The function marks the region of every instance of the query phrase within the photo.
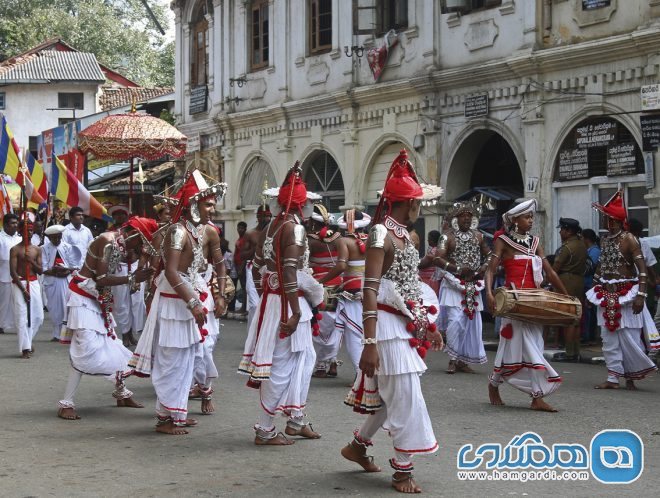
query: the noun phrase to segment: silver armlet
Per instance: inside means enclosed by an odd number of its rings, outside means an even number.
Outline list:
[[[640,277],[647,277],[647,273],[643,272],[641,272],[637,275]]]
[[[192,311],[195,307],[199,306],[203,305],[202,304],[198,298],[194,297],[193,297],[186,303],[186,307],[190,310]]]
[[[380,283],[380,279],[378,278],[369,277],[365,277],[364,280],[364,282],[371,282]]]
[[[637,254],[639,255],[634,256],[634,259],[644,259],[644,256],[641,254]]]
[[[183,280],[177,284],[173,285],[172,288],[173,289],[174,289],[182,285],[184,285],[185,282]]]
[[[175,250],[183,250],[186,234],[185,228],[178,224],[174,224],[170,229],[170,247]]]
[[[368,286],[364,285],[366,286],[363,286],[363,291],[368,290],[370,290],[377,294],[378,294],[379,291],[376,288]]]
[[[110,260],[113,251],[113,247],[111,243],[109,243],[104,246],[102,250],[102,254],[100,258],[103,262],[108,263]]]
[[[444,269],[446,272],[450,264],[450,261],[447,261],[444,266]]]
[[[342,258],[340,258],[336,261],[339,263],[347,263],[347,260]]]
[[[637,295],[646,298],[648,297],[648,294],[645,292],[638,292]]]
[[[264,266],[261,264],[259,264],[254,261],[256,260],[253,260],[252,264],[254,269],[258,270],[262,268]]]
[[[361,345],[367,345],[371,344],[373,345],[377,344],[377,339],[375,338],[365,338],[361,339]]]
[[[369,231],[368,238],[368,247],[377,248],[384,248],[385,241],[387,234],[387,230],[385,226],[381,224],[377,224],[372,227]]]
[[[442,234],[438,242],[438,249],[442,251],[442,250],[446,250],[448,239],[447,235],[446,234]]]
[[[106,274],[98,275],[96,278],[96,280],[99,280],[104,278],[107,277],[107,272]]]
[[[369,317],[376,317],[378,313],[377,311],[363,311],[362,314],[362,318],[365,319]]]
[[[294,242],[296,246],[300,247],[304,247],[305,244],[306,234],[304,226],[296,224],[294,227]]]

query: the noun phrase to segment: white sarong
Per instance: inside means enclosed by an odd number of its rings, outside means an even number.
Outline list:
[[[28,326],[28,319],[27,315],[28,309],[22,291],[17,285],[13,285],[12,290],[12,299],[13,315],[15,319],[15,323],[14,327],[17,331],[18,339],[19,352],[32,349],[32,342],[39,330],[44,319],[43,304],[41,290],[38,280],[29,281],[30,305],[30,326]],[[21,284],[25,286],[27,281],[21,280]]]
[[[346,346],[347,352],[356,372],[358,371],[359,363],[363,348],[361,342],[363,338],[362,315],[362,301],[359,299],[350,299],[346,297],[340,297],[338,302],[335,325],[339,333],[343,334],[343,341]]]
[[[52,337],[59,339],[62,327],[66,319],[67,302],[69,297],[69,278],[63,278],[45,275],[43,282],[43,289],[47,302],[50,318],[53,324]]]
[[[4,331],[15,330],[13,306],[12,301],[13,300],[12,295],[13,293],[12,288],[16,286],[11,282],[0,282],[0,326]]]

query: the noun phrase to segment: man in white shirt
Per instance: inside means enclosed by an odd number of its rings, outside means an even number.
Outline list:
[[[93,236],[90,230],[82,224],[83,222],[84,216],[82,208],[77,206],[70,209],[69,214],[70,224],[66,225],[62,236],[62,240],[67,243],[78,248],[80,252],[80,260],[76,262],[76,267],[81,268],[88,248],[93,239]]]
[[[53,328],[51,341],[60,341],[61,326],[67,320],[65,315],[67,299],[69,295],[69,282],[71,278],[71,274],[75,269],[80,257],[79,249],[61,240],[65,227],[61,225],[52,225],[45,230],[46,240],[41,248],[43,269],[44,273],[43,284],[44,293],[48,301],[48,307]]]
[[[10,249],[15,245],[21,242],[22,238],[17,232],[18,218],[14,213],[7,213],[3,219],[3,229],[0,233],[0,333],[4,333],[5,329],[14,329],[13,311],[11,298],[12,292],[12,279],[10,273],[9,263],[10,257]]]

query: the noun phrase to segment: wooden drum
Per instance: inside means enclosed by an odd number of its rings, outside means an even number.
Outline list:
[[[541,289],[531,289],[513,290],[501,287],[494,292],[495,304],[495,315],[516,320],[544,325],[571,326],[579,323],[582,313],[582,306],[578,298]]]

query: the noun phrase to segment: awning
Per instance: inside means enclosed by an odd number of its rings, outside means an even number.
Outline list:
[[[161,190],[159,182],[168,177],[174,175],[176,168],[176,162],[172,161],[168,161],[148,169],[144,169],[145,182],[143,191],[142,186],[137,182],[137,171],[134,169],[134,193],[156,193]],[[113,194],[128,194],[129,190],[130,174],[128,170],[121,176],[113,179],[107,183],[100,185],[95,185],[95,189],[104,188],[108,190]]]
[[[476,195],[482,194],[495,200],[496,201],[513,201],[523,196],[522,192],[512,187],[498,186],[492,186],[490,187],[475,187],[457,197],[456,200],[464,200],[473,198]]]

